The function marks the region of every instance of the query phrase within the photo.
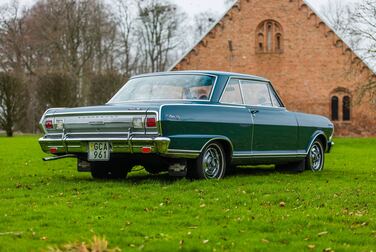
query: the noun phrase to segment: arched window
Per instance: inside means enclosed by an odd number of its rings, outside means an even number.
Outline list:
[[[331,100],[331,112],[332,116],[331,117],[333,121],[337,121],[339,118],[338,108],[339,106],[339,100],[337,96],[333,96]]]
[[[281,38],[282,40],[282,36],[279,32],[276,36],[276,51],[278,51],[282,50],[281,43],[282,43]]]
[[[259,35],[258,33],[258,49],[259,51],[263,51],[264,49],[264,36],[261,32]]]
[[[272,29],[273,25],[270,21],[267,25],[267,51],[270,51],[268,52],[272,51]]]
[[[282,27],[277,21],[271,20],[265,20],[258,25],[256,32],[256,52],[259,53],[282,53],[283,51],[283,32]]]
[[[343,121],[350,121],[351,117],[350,110],[351,105],[351,101],[349,96],[344,96],[343,99]]]
[[[350,121],[351,119],[351,93],[349,89],[342,87],[338,87],[331,92],[330,100],[331,104],[330,106],[331,108],[331,119],[334,121],[343,121],[341,122]]]

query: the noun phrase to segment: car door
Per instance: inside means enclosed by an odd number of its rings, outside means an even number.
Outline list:
[[[242,80],[240,81],[244,102],[248,109],[253,120],[252,145],[252,155],[276,155],[294,153],[297,147],[298,127],[297,121],[294,115],[286,110],[278,98],[269,82],[251,80]]]
[[[244,106],[243,97],[240,86],[240,80],[235,78],[230,78],[227,83],[220,100],[220,103],[230,107],[238,108],[234,109],[234,113],[232,115],[228,115],[230,120],[232,120],[233,124],[233,129],[229,130],[226,134],[232,136],[233,145],[234,149],[233,157],[243,156],[247,157],[251,154],[252,142],[252,136],[253,126],[252,117],[249,116],[249,110]]]

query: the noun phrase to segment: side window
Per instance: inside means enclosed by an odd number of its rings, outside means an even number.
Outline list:
[[[262,106],[268,106],[272,107],[273,105],[270,97],[268,85],[267,83],[256,81],[241,80],[241,87],[243,92],[244,100],[244,101],[246,105]]]
[[[269,85],[270,94],[272,102],[274,107],[282,107],[282,105],[278,99],[276,94],[272,87]]]
[[[234,104],[243,104],[241,92],[240,87],[239,80],[235,79],[231,79],[228,83],[222,95],[222,97],[220,101],[221,103]]]

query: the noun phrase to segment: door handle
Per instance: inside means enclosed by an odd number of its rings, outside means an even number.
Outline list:
[[[250,112],[254,117],[258,112],[259,114],[259,110],[251,110]]]

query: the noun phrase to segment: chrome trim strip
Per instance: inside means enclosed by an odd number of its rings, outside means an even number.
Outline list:
[[[129,133],[128,131],[120,132],[112,132],[108,131],[110,132],[74,132],[66,133],[66,135],[73,135],[71,136],[78,135],[88,135],[90,138],[90,134],[91,135],[95,137],[97,135],[129,135]],[[158,136],[158,132],[156,131],[154,132],[132,132],[132,135],[151,135]],[[54,136],[59,137],[64,133],[60,132],[62,133],[49,133],[45,135],[45,137]]]
[[[251,153],[239,154],[234,153],[233,157],[258,157],[281,156],[303,156],[307,155],[307,153],[289,152],[279,152],[273,153],[269,152],[261,153],[255,153],[249,152]]]
[[[167,153],[169,144],[170,144],[170,139],[165,137],[145,138],[132,138],[132,136],[129,138],[108,138],[104,139],[92,138],[70,139],[52,139],[54,140],[49,139],[39,138],[39,143],[44,151],[48,152],[47,148],[53,146],[59,146],[63,142],[66,154],[69,148],[83,148],[86,144],[86,142],[95,141],[105,141],[110,142],[119,140],[120,141],[126,142],[129,146],[130,153],[133,153],[133,148],[140,147],[137,142],[146,142],[145,145],[153,145],[155,149],[155,153],[159,153],[162,154]],[[77,146],[77,142],[85,142],[78,145]],[[80,151],[80,153],[85,153],[85,151]],[[128,153],[128,151],[124,151],[124,153]],[[116,147],[117,146],[115,142]]]
[[[137,141],[135,142],[139,141],[141,142],[144,141],[156,141],[157,138],[159,138],[160,137],[153,138],[131,138],[131,139],[127,137],[128,138],[102,138],[94,137],[76,138],[71,138],[67,137],[64,140],[60,139],[39,138],[39,142],[58,142],[65,141],[69,142],[88,141],[127,141],[131,140],[132,142]]]
[[[244,154],[233,154],[233,158],[253,158],[276,157],[304,157],[308,154],[304,153],[299,153],[293,152],[295,153],[273,153],[275,154],[270,153],[254,154],[250,153]],[[165,154],[195,154],[199,155],[205,147],[207,144],[199,151],[195,150],[170,149],[167,150],[169,151]],[[209,143],[214,140],[211,140],[207,142]]]
[[[214,141],[219,140],[223,140],[229,143],[231,147],[231,155],[233,152],[233,145],[231,141],[231,140],[226,137],[217,137],[213,138],[207,141],[200,150],[199,152],[202,153],[204,149],[205,149],[207,145]]]
[[[194,150],[190,150],[174,149],[168,149],[168,153],[176,153],[174,152],[181,153],[190,153],[199,154],[202,152],[200,151]]]
[[[247,158],[251,159],[251,158],[255,159],[262,158],[303,158],[307,155],[299,154],[301,155],[269,155],[259,156],[255,155],[245,156],[233,156],[234,159],[243,159]]]
[[[125,114],[123,115],[132,114],[137,114],[149,112],[155,113],[157,116],[158,112],[154,110],[147,111],[149,110],[111,110],[109,111],[85,111],[69,112],[65,112],[55,113],[50,116],[59,116],[64,115],[62,116],[77,115],[81,115],[104,114]],[[49,115],[48,117],[50,117]]]

